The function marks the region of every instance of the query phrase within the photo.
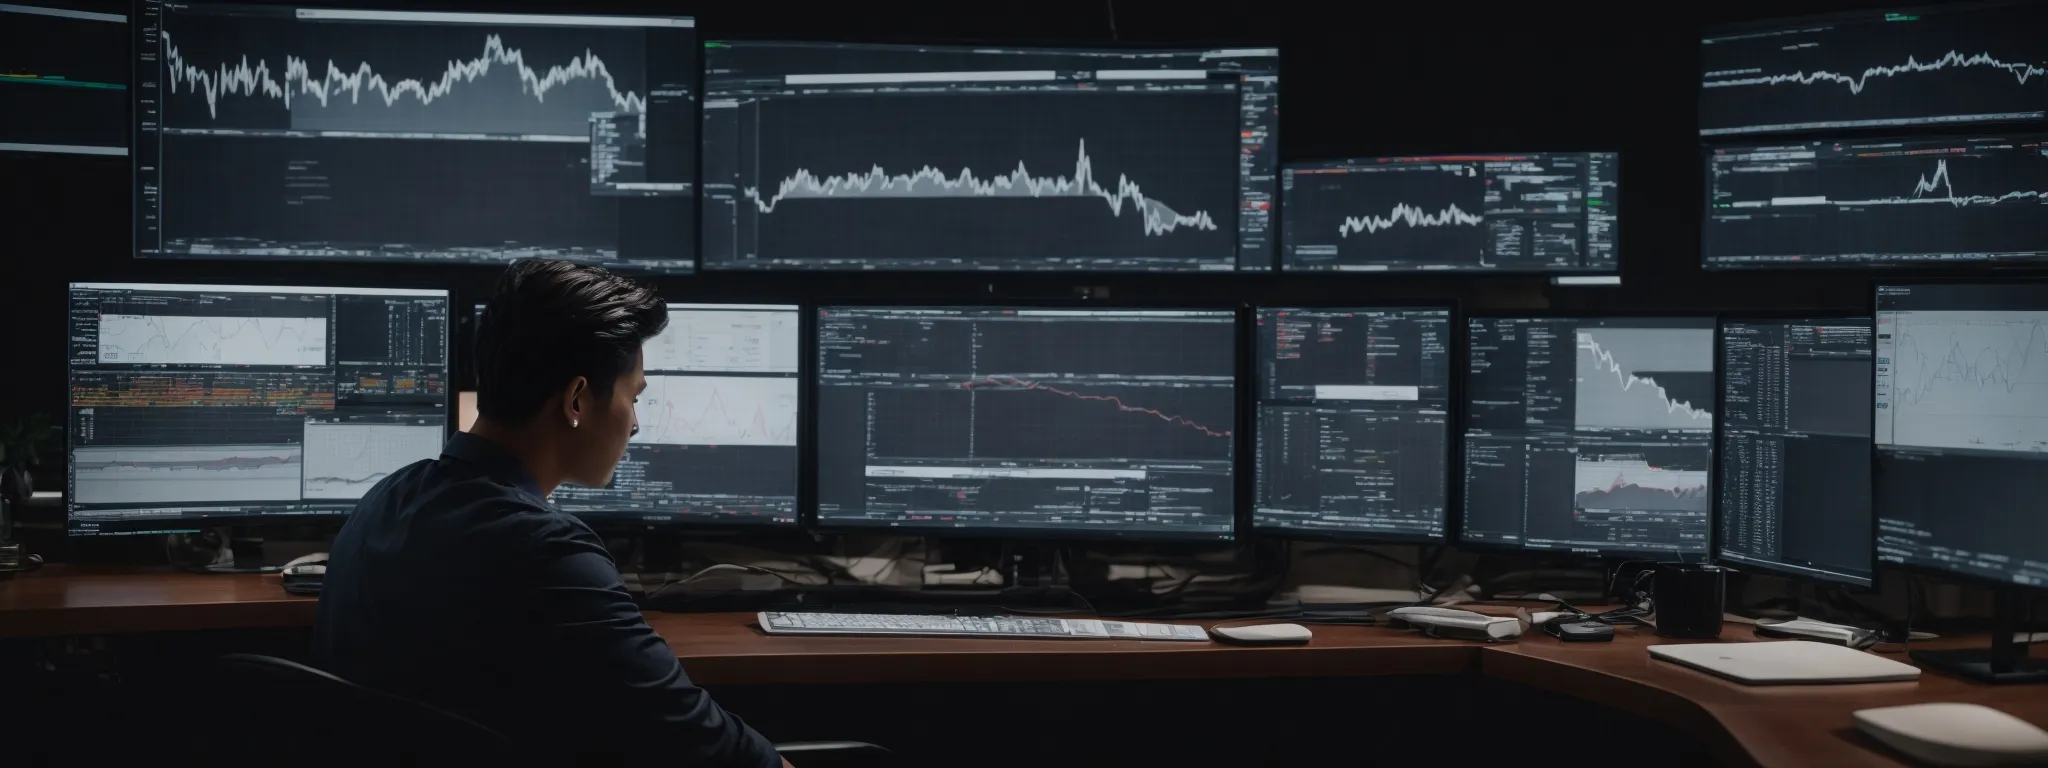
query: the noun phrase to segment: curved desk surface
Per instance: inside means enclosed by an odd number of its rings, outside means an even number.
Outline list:
[[[922,638],[768,637],[756,629],[752,613],[652,614],[647,619],[672,645],[693,679],[708,685],[1151,680],[1456,674],[1471,673],[1573,696],[1645,716],[1693,733],[1730,764],[1865,766],[1899,766],[1901,759],[1852,730],[1850,712],[1864,708],[1934,701],[1968,701],[1994,707],[2048,728],[2048,692],[2037,686],[1990,686],[1930,673],[1917,682],[1832,686],[1748,687],[1651,659],[1645,647],[1668,642],[1644,630],[1620,629],[1613,643],[1565,644],[1541,635],[1506,644],[1449,643],[1381,627],[1315,627],[1315,640],[1302,647],[1248,648],[1212,644],[1093,640],[1036,641]],[[276,576],[207,576],[141,569],[52,567],[0,583],[0,638],[311,626],[315,600],[284,595]],[[1751,642],[1748,630],[1730,626],[1723,641]],[[1985,642],[1980,638],[1927,644],[1964,647]]]

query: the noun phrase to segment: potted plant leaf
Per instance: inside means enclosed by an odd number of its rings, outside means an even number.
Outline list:
[[[29,470],[40,463],[39,448],[50,439],[53,424],[46,413],[36,412],[0,425],[0,497],[8,498],[18,505],[30,497],[33,491],[33,482]]]

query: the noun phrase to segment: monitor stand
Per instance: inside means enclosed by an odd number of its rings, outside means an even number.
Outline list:
[[[639,562],[636,570],[645,573],[679,573],[686,569],[682,537],[671,532],[642,533],[634,544],[638,550]]]
[[[2019,619],[2020,607],[2027,597],[2015,589],[2001,588],[1995,592],[1991,645],[1989,649],[1914,651],[1909,656],[1922,666],[1957,676],[1989,683],[2048,683],[2048,660],[2036,659],[2029,656],[2029,645],[2015,641],[2015,634],[2021,630]]]

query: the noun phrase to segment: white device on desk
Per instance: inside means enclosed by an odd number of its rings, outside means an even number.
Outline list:
[[[779,635],[902,636],[1060,639],[1123,639],[1201,642],[1209,639],[1204,629],[1198,626],[1099,620],[1004,616],[987,617],[965,616],[779,612],[759,612],[757,621],[765,633]]]
[[[1314,635],[1307,627],[1292,623],[1276,623],[1244,626],[1226,626],[1212,627],[1209,631],[1217,640],[1232,644],[1254,646],[1279,645],[1300,645],[1308,643]]]
[[[1854,711],[1852,716],[1858,730],[1916,759],[1937,766],[1995,766],[2048,764],[2048,732],[1999,710],[1968,703],[1928,703]]]
[[[1522,633],[1522,625],[1517,618],[1489,616],[1465,610],[1427,606],[1415,606],[1395,609],[1386,615],[1391,619],[1418,627],[1426,634],[1436,637],[1494,642],[1515,639]]]
[[[1880,632],[1849,626],[1802,618],[1785,620],[1758,620],[1754,630],[1757,635],[1767,637],[1794,637],[1832,643],[1858,649],[1866,648],[1880,641],[1882,636]]]
[[[1842,646],[1801,640],[1765,642],[1707,643],[1650,646],[1651,657],[1678,664],[1749,685],[1838,684],[1910,681],[1919,679],[1920,670],[1913,666]]]

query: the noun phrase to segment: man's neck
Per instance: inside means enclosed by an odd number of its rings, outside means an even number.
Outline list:
[[[555,459],[553,441],[531,429],[507,427],[479,417],[468,433],[482,439],[488,440],[511,453],[535,482],[542,497],[550,496],[563,479]]]

